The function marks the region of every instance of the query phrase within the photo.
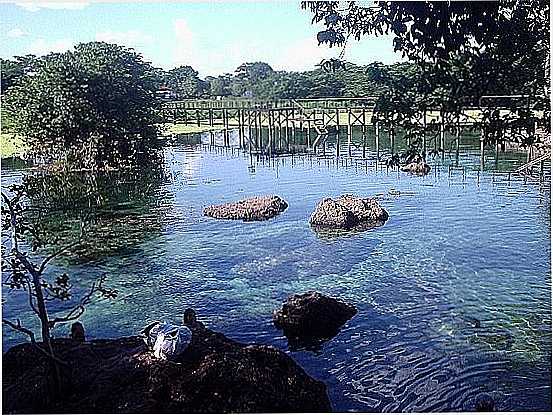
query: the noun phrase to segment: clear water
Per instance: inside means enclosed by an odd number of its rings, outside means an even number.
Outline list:
[[[109,277],[109,284],[121,291],[118,300],[91,305],[82,319],[89,337],[101,338],[133,334],[154,318],[178,321],[185,307],[194,307],[203,321],[211,328],[239,341],[271,344],[290,354],[309,374],[327,384],[334,411],[408,412],[473,410],[473,398],[482,391],[491,394],[499,411],[546,411],[551,409],[551,259],[550,186],[494,173],[494,153],[487,155],[485,172],[479,172],[479,153],[465,149],[458,162],[465,170],[448,168],[456,162],[448,157],[434,160],[432,173],[421,178],[359,162],[307,156],[282,157],[270,162],[255,161],[235,150],[210,150],[202,146],[177,144],[166,149],[168,179],[152,190],[153,196],[137,210],[127,212],[114,228],[122,241],[137,225],[149,231],[110,256],[82,264],[59,260],[52,272],[70,271],[78,292],[104,271]],[[318,353],[288,350],[286,338],[272,325],[271,314],[288,295],[314,289],[356,304],[359,312],[334,339],[326,343]],[[391,217],[384,226],[361,233],[331,237],[315,233],[308,225],[309,215],[320,198],[343,194],[378,195]],[[275,193],[287,200],[289,209],[268,222],[248,223],[214,220],[202,216],[202,207],[255,195]],[[3,290],[3,315],[30,321],[24,296]],[[23,340],[4,327],[3,348]],[[503,165],[512,166],[521,160],[521,155],[500,155]],[[3,184],[18,177],[19,171],[3,170]],[[56,333],[64,335],[68,327],[61,327]]]

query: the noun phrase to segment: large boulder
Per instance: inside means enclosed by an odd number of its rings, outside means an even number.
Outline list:
[[[56,400],[52,400],[47,380],[52,378],[52,371],[44,355],[30,344],[21,344],[10,349],[3,355],[3,408],[5,413],[51,413],[55,412],[76,413],[217,413],[240,412],[329,412],[331,408],[325,385],[313,379],[286,354],[271,346],[240,344],[206,328],[188,311],[183,322],[192,332],[191,343],[175,362],[156,359],[140,337],[131,337],[112,340],[95,340],[84,343],[70,339],[56,339],[53,344],[56,355],[68,364],[62,371],[64,375],[63,394]]]
[[[341,196],[336,199],[326,198],[318,203],[310,218],[310,224],[315,227],[320,228],[345,229],[350,229],[362,225],[377,225],[381,224],[387,220],[389,216],[386,210],[382,208],[376,199],[372,198],[363,198],[347,194]]]
[[[296,294],[291,296],[283,303],[281,308],[273,312],[273,321],[276,327],[282,330],[288,341],[289,347],[293,349],[302,348],[318,348],[321,344],[335,336],[343,325],[357,313],[357,309],[352,305],[342,301],[313,291],[302,294]]]
[[[205,216],[209,216],[218,219],[228,219],[248,221],[258,221],[267,220],[276,216],[288,208],[288,203],[278,196],[274,195],[268,196],[261,196],[249,198],[236,202],[217,205],[212,205],[205,208],[203,212]]]

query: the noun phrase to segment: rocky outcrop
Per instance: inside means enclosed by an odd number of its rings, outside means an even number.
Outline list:
[[[10,349],[3,355],[3,408],[5,413],[42,413],[46,412],[87,413],[116,413],[120,412],[143,413],[308,412],[329,412],[331,408],[325,385],[313,379],[286,354],[270,346],[240,344],[208,329],[196,320],[194,312],[188,309],[182,322],[192,331],[191,343],[175,362],[156,359],[139,336],[110,340],[95,340],[83,343],[72,339],[56,339],[53,346],[57,356],[65,361],[63,393],[57,401],[49,399],[47,379],[51,379],[51,370],[46,358],[30,344],[21,344]]]
[[[273,321],[276,327],[282,330],[288,341],[290,348],[316,348],[321,344],[335,336],[343,325],[356,314],[357,310],[354,306],[337,299],[312,291],[306,293],[293,295],[284,302],[281,308],[273,312]]]
[[[422,156],[418,154],[416,154],[407,159],[407,164],[400,168],[401,171],[408,172],[417,175],[425,175],[429,173],[431,169]]]
[[[245,199],[237,202],[218,205],[214,205],[206,207],[203,212],[205,216],[221,219],[228,219],[248,221],[258,221],[267,220],[276,216],[286,210],[288,206],[287,202],[275,195],[269,196],[262,196]]]
[[[322,200],[316,207],[310,218],[310,224],[315,227],[323,228],[344,229],[350,229],[360,225],[379,225],[385,222],[389,216],[386,210],[382,208],[376,199],[372,198],[362,198],[351,195],[343,195],[335,199],[327,198]]]
[[[413,162],[399,168],[402,171],[407,172],[418,175],[425,175],[429,173],[431,169],[429,165],[427,163],[423,162]]]

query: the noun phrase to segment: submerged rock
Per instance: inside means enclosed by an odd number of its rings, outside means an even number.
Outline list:
[[[372,198],[362,198],[355,196],[346,194],[341,196],[336,199],[326,198],[320,202],[316,207],[310,218],[310,224],[315,227],[341,229],[350,229],[360,225],[378,225],[384,223],[389,217],[387,211],[382,208],[376,199]]]
[[[354,306],[340,300],[312,291],[302,294],[296,294],[291,296],[285,301],[280,309],[273,312],[273,321],[276,327],[283,330],[284,334],[288,339],[289,345],[292,349],[317,347],[323,342],[332,338],[337,334],[342,326],[358,312]]]
[[[203,211],[204,215],[219,219],[230,219],[248,221],[258,221],[267,220],[276,216],[286,210],[288,206],[287,202],[275,195],[269,196],[262,196],[245,199],[237,202],[208,206]]]
[[[51,379],[51,371],[46,357],[30,344],[21,344],[10,349],[3,355],[3,408],[5,412],[43,413],[47,412],[90,413],[96,412],[111,413],[123,412],[140,413],[204,413],[253,412],[329,412],[331,408],[325,385],[313,379],[286,354],[270,346],[241,344],[208,329],[196,320],[194,310],[187,310],[182,322],[192,331],[192,341],[175,362],[157,359],[148,350],[142,338],[138,336],[111,340],[98,340],[82,343],[69,339],[55,339],[53,345],[56,355],[68,363],[65,373],[64,392],[58,401],[49,398],[47,379]]]

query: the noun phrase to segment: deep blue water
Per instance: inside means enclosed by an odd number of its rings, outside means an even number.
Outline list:
[[[422,178],[369,165],[305,156],[286,157],[263,163],[254,161],[252,170],[249,158],[237,152],[211,151],[200,146],[177,145],[166,150],[167,180],[155,190],[154,202],[133,218],[135,226],[144,217],[159,224],[157,231],[125,250],[96,262],[78,265],[59,262],[55,271],[68,270],[80,286],[106,271],[110,285],[120,290],[118,300],[91,305],[82,319],[89,337],[113,337],[133,334],[154,318],[178,322],[185,307],[195,307],[202,322],[238,341],[271,344],[289,353],[309,374],[326,383],[335,411],[396,412],[450,411],[473,410],[473,398],[482,391],[491,394],[499,411],[551,410],[551,260],[550,183],[524,182],[521,178],[495,174],[492,170],[478,172],[479,155],[466,151],[459,162],[466,170],[449,170],[450,159],[435,162],[431,174]],[[320,352],[288,351],[286,338],[272,326],[271,313],[287,296],[313,289],[354,303],[359,311],[332,341],[325,343]],[[391,217],[384,226],[360,233],[338,236],[318,235],[308,225],[309,216],[319,199],[344,193],[379,197]],[[290,205],[283,214],[267,222],[247,223],[216,220],[202,216],[202,207],[255,195],[280,194]],[[5,294],[3,312],[6,317],[29,316],[23,296]],[[4,328],[4,349],[23,339]],[[3,182],[16,174],[4,169]]]

